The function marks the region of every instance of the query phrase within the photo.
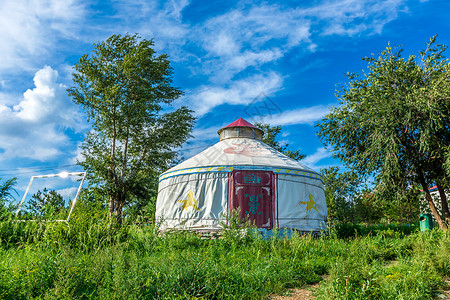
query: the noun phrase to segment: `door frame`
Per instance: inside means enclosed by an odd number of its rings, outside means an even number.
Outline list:
[[[233,212],[235,193],[234,194],[235,188],[235,174],[237,171],[260,172],[270,173],[271,179],[270,189],[271,191],[270,199],[271,203],[271,213],[270,228],[264,227],[262,228],[267,229],[272,229],[275,227],[279,227],[278,216],[278,174],[276,174],[272,171],[268,170],[239,169],[238,169],[234,169],[233,171],[229,173],[228,180],[227,203],[227,214],[228,212],[227,221],[227,225],[229,225],[229,217]]]

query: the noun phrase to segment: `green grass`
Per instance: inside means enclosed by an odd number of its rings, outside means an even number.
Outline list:
[[[380,230],[376,234],[343,239],[333,232],[328,237],[294,236],[290,239],[277,239],[263,240],[251,232],[243,236],[233,228],[221,239],[206,239],[188,232],[173,232],[162,235],[152,226],[138,226],[130,225],[114,228],[100,221],[74,218],[73,223],[25,222],[0,221],[0,299],[213,299],[265,299],[269,294],[282,293],[288,288],[299,287],[321,282],[315,293],[319,299],[432,299],[444,288],[443,278],[450,275],[450,235],[437,230],[424,234],[416,232],[409,235]]]
[[[336,257],[336,262],[330,266],[328,280],[321,285],[318,292],[319,299],[433,299],[444,286],[443,277],[450,275],[450,241],[449,234],[436,230],[426,234],[417,233],[404,238],[366,237],[355,239],[348,242],[349,246],[348,255]]]

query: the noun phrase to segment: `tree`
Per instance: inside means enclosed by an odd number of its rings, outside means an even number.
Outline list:
[[[450,143],[450,94],[449,61],[444,57],[445,45],[435,45],[435,37],[433,37],[418,57],[411,55],[405,60],[401,55],[403,50],[389,45],[378,57],[367,57],[362,59],[368,62],[369,72],[360,77],[356,74],[347,74],[350,82],[341,86],[337,93],[337,97],[341,105],[332,109],[318,125],[320,137],[325,145],[332,147],[334,156],[361,174],[372,174],[382,184],[379,188],[404,189],[418,184],[424,190],[429,207],[441,228],[446,229],[450,216],[447,199],[444,191],[450,181],[444,165],[447,148]],[[443,209],[442,215],[437,210],[427,188],[434,184],[438,186]]]
[[[382,188],[378,185],[371,189],[361,176],[352,170],[346,171],[341,171],[339,167],[334,166],[321,170],[321,174],[324,181],[325,193],[328,211],[328,219],[331,221],[337,221],[343,223],[353,223],[358,222],[371,223],[383,221],[388,222],[413,223],[417,221],[417,217],[420,212],[419,188],[396,189]]]
[[[388,222],[413,223],[417,222],[420,211],[422,207],[420,199],[420,189],[418,186],[402,187],[401,188],[395,187],[390,188],[388,187],[382,187],[378,185],[370,195],[374,204],[374,206],[378,208],[381,217]]]
[[[321,173],[324,183],[325,191],[325,195],[328,211],[328,219],[331,221],[336,221],[346,223],[350,222],[355,223],[355,200],[358,196],[362,182],[360,177],[356,173],[351,171],[341,172],[339,167],[329,167],[331,168],[322,169]]]
[[[74,102],[81,105],[87,113],[92,129],[87,135],[82,146],[82,151],[85,161],[80,163],[88,172],[89,184],[98,186],[109,200],[110,217],[114,216],[121,223],[123,207],[134,197],[141,195],[142,189],[141,183],[148,177],[154,177],[168,167],[177,154],[171,149],[181,146],[189,136],[195,120],[191,110],[183,106],[177,109],[170,108],[170,104],[182,95],[182,90],[172,86],[172,76],[173,70],[166,54],[157,55],[153,49],[154,44],[152,40],[141,39],[138,35],[113,35],[105,41],[95,44],[92,56],[83,55],[74,67],[73,81],[74,86],[67,90]],[[172,110],[164,113],[163,108]]]
[[[277,139],[277,135],[281,133],[282,126],[278,125],[276,126],[272,126],[268,124],[260,123],[255,123],[254,125],[264,131],[263,142],[267,144],[272,147],[278,151],[291,158],[298,161],[303,159],[307,156],[300,153],[300,150],[288,150],[289,144],[281,145]]]
[[[14,188],[15,185],[17,181],[17,178],[12,178],[7,180],[0,184],[0,217],[8,215],[11,210],[11,205],[10,203],[8,207],[7,201],[8,202],[15,199],[14,198],[13,193],[17,194],[17,192]]]
[[[39,190],[34,194],[28,202],[27,209],[32,215],[40,217],[53,215],[58,213],[65,209],[65,202],[62,196],[54,190],[47,190],[45,187],[42,192]]]
[[[17,195],[17,191],[14,188],[14,187],[17,182],[17,178],[14,177],[5,181],[1,184],[0,185],[0,200],[5,201],[9,199],[9,200],[13,200],[14,199],[13,194],[16,193]],[[2,179],[1,177],[0,180]]]

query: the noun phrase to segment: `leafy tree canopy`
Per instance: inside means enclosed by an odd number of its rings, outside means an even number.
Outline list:
[[[44,188],[42,192],[39,190],[34,194],[28,202],[26,209],[30,213],[34,216],[42,217],[44,216],[48,216],[56,214],[65,209],[65,202],[62,196],[54,190],[49,190]]]
[[[332,167],[320,170],[324,182],[325,190],[325,195],[328,211],[328,218],[330,221],[347,222],[354,222],[354,210],[353,212],[354,201],[357,197],[360,191],[361,179],[356,173],[351,171],[341,172],[339,167]]]
[[[429,206],[441,228],[448,228],[442,217],[449,217],[447,201],[444,190],[448,183],[448,177],[444,166],[445,158],[450,142],[450,95],[449,60],[444,57],[446,46],[436,45],[434,36],[427,45],[426,49],[419,52],[419,56],[412,55],[403,59],[401,48],[389,46],[377,56],[363,58],[368,64],[369,72],[360,75],[348,73],[349,82],[341,86],[337,93],[340,106],[334,108],[318,125],[320,139],[334,151],[334,156],[361,174],[373,174],[379,183],[384,183],[378,188],[405,189],[415,184],[419,184],[425,192]],[[443,210],[442,215],[437,210],[427,188],[436,183],[440,189]]]
[[[79,163],[87,170],[90,184],[98,187],[109,200],[110,214],[114,214],[120,223],[123,207],[137,197],[148,198],[144,191],[148,190],[145,183],[148,178],[155,179],[157,174],[165,170],[176,157],[176,153],[171,149],[181,146],[188,137],[193,127],[194,121],[191,110],[183,106],[177,109],[170,108],[170,104],[182,95],[182,90],[172,86],[173,71],[166,54],[156,55],[153,41],[140,38],[138,35],[113,35],[105,41],[95,44],[91,55],[84,54],[74,66],[73,82],[74,86],[67,90],[74,102],[81,105],[86,112],[93,128],[87,135],[82,146],[84,161]]]

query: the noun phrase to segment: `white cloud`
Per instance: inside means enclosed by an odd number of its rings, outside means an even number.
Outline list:
[[[221,55],[230,56],[240,52],[240,47],[235,41],[233,37],[228,33],[224,32],[220,32],[214,39],[213,38],[208,36],[208,38],[211,38],[210,43],[205,44],[204,46],[208,51],[214,55],[216,55],[223,56]]]
[[[283,125],[306,124],[311,125],[321,119],[329,112],[329,108],[327,106],[320,105],[316,106],[285,111],[277,114],[262,115],[258,116],[254,116],[249,119],[253,122],[258,122],[267,123],[273,125]]]
[[[288,53],[295,50],[305,53],[314,52],[322,45],[323,36],[330,35],[352,36],[359,34],[369,35],[379,33],[387,23],[397,18],[399,12],[405,10],[404,0],[369,1],[349,0],[340,1],[324,1],[307,8],[301,6],[288,8],[279,5],[257,4],[238,5],[234,8],[224,13],[220,14],[192,27],[190,31],[185,31],[188,35],[190,42],[202,47],[203,51],[196,51],[188,53],[185,57],[190,60],[190,67],[193,75],[207,79],[201,88],[195,90],[191,97],[196,99],[196,107],[198,115],[202,115],[215,107],[224,103],[233,104],[246,104],[245,97],[238,94],[240,90],[233,87],[239,82],[254,82],[253,78],[258,74],[273,72],[274,63],[281,59]],[[271,86],[271,94],[264,90],[258,91],[274,95],[283,85]]]
[[[66,92],[66,87],[62,84],[58,84],[56,81],[59,73],[48,66],[45,66],[44,68],[36,72],[34,79],[35,88],[26,91],[23,96],[23,100],[17,105],[13,107],[14,112],[16,112],[16,117],[23,120],[35,123],[38,122],[42,124],[43,121],[48,121],[48,118],[54,116],[55,112],[57,115],[60,110],[61,103],[60,99],[63,99]]]
[[[255,5],[249,8],[241,8],[233,9],[224,14],[215,17],[208,20],[202,25],[200,30],[203,34],[202,39],[206,48],[209,43],[214,41],[218,31],[233,38],[237,46],[257,49],[272,41],[277,41],[279,45],[297,45],[302,42],[308,42],[310,34],[309,29],[312,24],[294,9],[283,9],[277,5]]]
[[[207,128],[195,128],[192,133],[193,136],[195,140],[206,140],[214,138],[218,138],[218,133],[217,133],[219,129],[224,127],[228,124],[222,124],[224,125],[220,125]]]
[[[190,38],[206,50],[206,54],[200,55],[202,72],[210,75],[213,82],[218,83],[223,83],[232,79],[235,75],[251,66],[256,67],[278,60],[288,52],[301,45],[313,53],[317,49],[320,35],[353,35],[363,33],[369,34],[380,33],[384,25],[393,20],[398,16],[399,11],[405,10],[402,0],[371,1],[349,0],[341,1],[325,1],[309,8],[297,7],[287,8],[277,5],[260,4],[240,6],[225,13],[211,18],[192,28]]]
[[[261,5],[245,9],[239,8],[233,9],[226,13],[209,19],[203,23],[193,28],[193,40],[207,51],[206,55],[200,57],[202,63],[199,67],[202,72],[211,76],[210,80],[215,83],[226,83],[239,73],[249,67],[257,67],[275,61],[284,56],[286,51],[302,43],[310,44],[310,22],[293,10],[282,10],[278,5]]]
[[[76,23],[84,16],[84,7],[75,1],[43,0],[4,0],[0,2],[0,40],[2,44],[0,48],[0,71],[7,70],[14,72],[25,69],[30,70],[43,55],[47,55],[58,47],[57,38],[73,38],[75,33]]]
[[[160,2],[155,1],[129,0],[127,1],[117,1],[113,2],[116,13],[113,17],[121,22],[115,22],[113,27],[110,28],[111,34],[124,33],[128,32],[132,33],[137,32],[143,37],[155,39],[155,48],[157,51],[170,52],[171,60],[179,61],[184,60],[186,55],[181,48],[189,39],[189,33],[190,29],[188,24],[184,24],[182,20],[182,10],[190,4],[188,0]],[[99,28],[99,31],[104,32],[104,28]]]
[[[326,149],[322,147],[323,148],[318,148],[315,153],[312,154],[307,156],[306,158],[301,161],[304,163],[310,166],[314,166],[323,159],[331,157],[331,155]]]
[[[326,1],[316,6],[303,10],[303,13],[311,18],[315,18],[327,22],[323,25],[322,35],[346,35],[351,36],[363,33],[369,34],[380,33],[385,25],[398,17],[398,13],[402,11],[406,11],[405,0],[387,0],[383,1],[375,0],[364,1],[356,0],[344,0],[340,1]]]
[[[71,143],[70,139],[65,133],[65,128],[70,128],[76,131],[80,130],[85,126],[82,121],[81,116],[77,108],[66,95],[65,86],[57,82],[58,76],[58,72],[47,66],[36,72],[34,79],[35,88],[27,90],[23,95],[23,98],[15,105],[11,105],[11,96],[5,101],[0,102],[8,104],[0,104],[0,148],[4,150],[0,155],[0,160],[10,159],[17,157],[36,159],[42,161],[52,159],[63,154],[62,148]]]
[[[68,163],[71,164],[76,164],[79,162],[83,162],[85,161],[85,157],[82,155],[81,142],[78,142],[77,145],[76,150],[72,152],[72,157],[68,159]]]
[[[228,77],[222,77],[224,73],[228,73],[231,77],[240,72],[244,70],[249,66],[253,66],[275,61],[280,58],[284,55],[280,49],[276,49],[270,50],[263,50],[257,53],[252,51],[245,51],[239,55],[230,58],[222,70],[212,77],[213,82],[217,77],[221,77],[221,80]]]
[[[223,104],[240,105],[247,105],[253,101],[262,93],[271,94],[281,88],[283,80],[280,75],[274,72],[272,72],[266,75],[257,75],[237,81],[232,82],[228,87],[212,86],[204,86],[194,91],[189,97],[190,105],[199,117],[205,114],[215,107]]]

